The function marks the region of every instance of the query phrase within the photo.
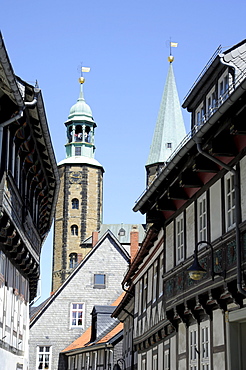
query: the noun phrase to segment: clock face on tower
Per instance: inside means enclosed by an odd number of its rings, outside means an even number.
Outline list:
[[[81,184],[82,178],[82,174],[81,172],[77,172],[73,171],[74,172],[70,172],[70,177],[69,179],[70,183],[74,183]]]

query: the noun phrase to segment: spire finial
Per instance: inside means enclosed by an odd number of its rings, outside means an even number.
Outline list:
[[[82,84],[85,82],[85,78],[83,76],[83,72],[88,72],[90,71],[90,67],[83,67],[81,62],[80,70],[81,76],[79,78],[79,83]]]
[[[172,50],[171,48],[173,47],[177,47],[178,45],[179,44],[175,42],[171,42],[171,37],[170,39],[170,54],[168,58],[168,62],[171,63],[174,61],[174,57],[173,57],[172,53],[171,49]]]

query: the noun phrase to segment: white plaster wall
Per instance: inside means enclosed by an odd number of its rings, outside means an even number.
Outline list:
[[[179,361],[178,365],[178,369],[181,370],[187,370],[186,367],[186,359],[183,359]]]
[[[184,323],[180,323],[179,325],[178,334],[178,353],[180,354],[186,352],[186,325]]]
[[[166,271],[168,271],[173,268],[174,252],[174,239],[173,241],[174,235],[174,229],[173,222],[172,222],[167,226],[166,231]]]
[[[186,227],[187,245],[187,258],[194,254],[195,237],[195,233],[194,228],[195,228],[194,209],[194,203],[192,203],[186,210]]]
[[[176,353],[176,336],[172,336],[174,337],[170,338],[170,369],[176,369],[176,362],[177,358]]]
[[[23,370],[28,370],[28,364],[27,359],[20,356],[15,355],[12,353],[1,348],[0,349],[0,369],[3,370],[12,370],[18,369],[17,365],[21,366],[22,365],[23,366]]]
[[[225,357],[224,352],[219,352],[221,353],[217,353],[213,354],[213,370],[224,370],[226,369],[225,364]],[[236,370],[238,369],[234,369],[232,370]]]
[[[138,368],[137,366],[138,370],[141,370],[142,364],[142,354],[138,354],[138,362],[137,360]]]
[[[222,230],[222,224],[221,215],[222,211],[221,206],[221,184],[220,180],[215,183],[215,184],[211,186],[210,191],[210,216],[211,236],[211,241],[215,240],[216,239],[221,236]]]
[[[164,362],[163,364],[164,358],[163,359],[164,349],[163,342],[159,344],[158,347],[158,369],[163,369],[164,367]]]
[[[242,221],[245,221],[246,219],[246,157],[244,157],[240,162],[240,170],[241,182],[240,180],[241,186],[241,205],[242,217]]]
[[[151,349],[147,351],[147,357],[146,370],[152,370],[152,356],[153,358],[152,353],[152,349]]]
[[[224,318],[221,310],[219,309],[213,311],[213,345],[216,346],[223,345],[224,343]]]

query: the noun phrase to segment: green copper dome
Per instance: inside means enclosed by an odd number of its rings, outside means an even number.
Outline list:
[[[91,109],[87,103],[85,101],[83,94],[83,87],[81,83],[81,88],[79,97],[76,103],[71,107],[70,112],[68,117],[68,121],[81,121],[85,120],[91,122],[95,123],[94,122]]]

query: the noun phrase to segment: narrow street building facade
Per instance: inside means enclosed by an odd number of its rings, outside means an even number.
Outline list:
[[[246,133],[245,128],[246,110],[245,105],[246,73],[246,39],[222,53],[221,47],[215,53],[206,66],[185,99],[183,105],[191,114],[191,131],[171,155],[157,176],[135,205],[134,210],[145,214],[149,227],[141,248],[131,265],[123,281],[130,291],[134,291],[134,309],[133,342],[138,358],[137,369],[181,369],[214,369],[244,369],[246,365],[244,346],[245,338],[246,298],[245,284],[246,240],[245,236],[246,214],[245,182],[246,174]]]
[[[40,256],[42,244],[50,228],[53,219],[59,184],[59,178],[47,123],[44,106],[40,89],[25,82],[15,75],[6,50],[1,33],[0,35],[0,359],[0,368],[6,369],[28,370],[29,310],[29,303],[33,301],[36,296],[39,277],[39,270]]]

